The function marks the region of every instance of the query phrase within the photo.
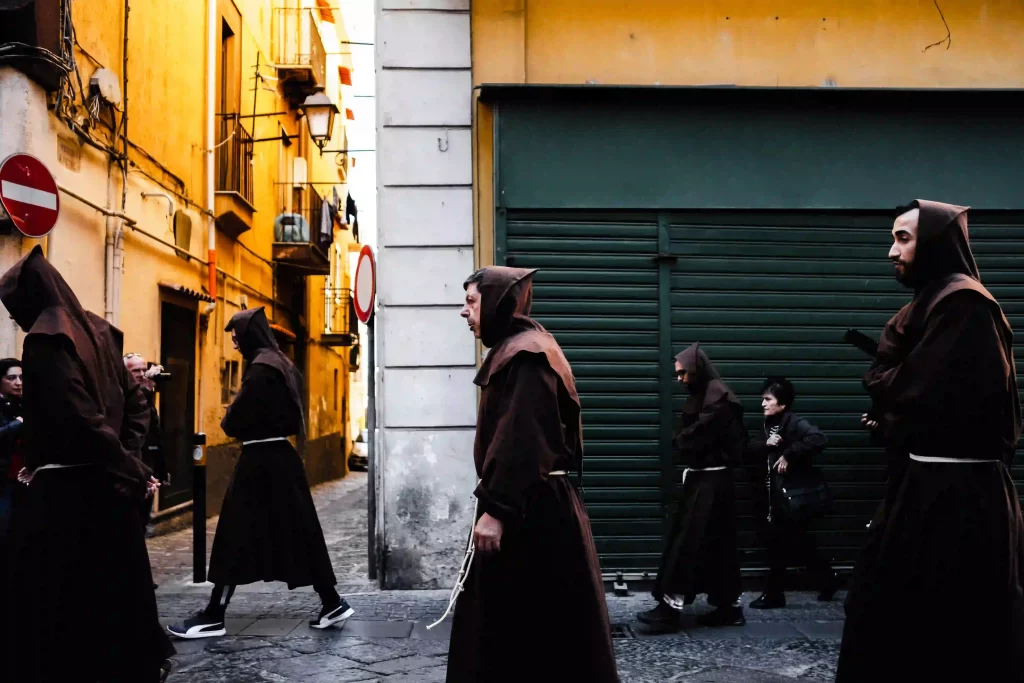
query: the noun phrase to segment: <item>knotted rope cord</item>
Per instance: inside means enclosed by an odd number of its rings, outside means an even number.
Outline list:
[[[429,631],[440,624],[448,617],[455,605],[459,595],[464,589],[464,584],[467,579],[475,553],[474,531],[471,528],[468,545],[458,575],[457,580],[450,595],[448,606],[443,615],[435,622],[426,627]],[[475,526],[479,502],[478,498],[474,505],[473,522]]]

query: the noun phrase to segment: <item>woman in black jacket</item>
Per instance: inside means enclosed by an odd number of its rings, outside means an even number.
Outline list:
[[[22,368],[19,360],[12,358],[0,359],[0,559],[3,555],[7,528],[15,504],[14,500],[20,493],[17,475],[23,465],[21,457],[21,434],[24,424],[21,416],[22,380]]]
[[[764,486],[760,487],[761,509],[764,516],[764,538],[768,551],[770,574],[763,594],[749,605],[757,610],[785,607],[784,582],[787,567],[791,564],[804,564],[820,586],[818,600],[830,601],[838,588],[838,580],[828,559],[818,549],[814,538],[809,531],[810,518],[803,516],[794,518],[783,515],[774,492],[779,489],[779,477],[811,467],[813,458],[824,451],[827,441],[825,436],[815,425],[790,411],[796,396],[793,384],[784,378],[769,378],[762,391],[762,407],[765,418],[762,432],[751,439],[749,449],[760,471],[767,472]]]

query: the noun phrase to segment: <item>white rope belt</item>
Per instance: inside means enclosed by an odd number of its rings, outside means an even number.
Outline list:
[[[289,437],[274,437],[270,438],[244,441],[242,442],[243,446],[248,445],[263,443],[273,442],[278,441],[287,441]]]
[[[690,472],[698,472],[719,471],[726,470],[728,466],[715,466],[717,467],[699,468],[688,468],[684,469],[681,483],[685,484],[687,477]]]
[[[464,584],[467,579],[475,553],[474,533],[471,529],[468,545],[461,564],[456,583],[451,592],[448,606],[442,616],[435,622],[427,626],[428,631],[442,623],[448,616],[455,605],[459,595],[464,589]],[[564,470],[558,470],[547,473],[549,477],[567,476],[568,472]],[[473,521],[475,527],[479,503],[478,498],[474,504]],[[711,468],[715,469],[725,469],[723,468]]]
[[[467,549],[460,567],[456,583],[451,592],[448,606],[442,616],[435,622],[427,626],[428,630],[432,629],[442,623],[450,614],[456,603],[459,595],[464,589],[464,584],[468,577],[469,572],[475,552],[475,546],[473,529],[471,530]],[[474,506],[473,518],[474,530],[475,528],[476,520],[479,503],[479,499],[477,499]]]
[[[918,462],[935,463],[960,464],[991,463],[1002,462],[997,459],[977,459],[922,456],[912,454],[908,454],[911,459]]]
[[[34,474],[44,470],[53,469],[63,469],[83,467],[89,466],[88,462],[81,464],[70,465],[54,464],[49,464],[41,466],[35,469],[33,473]]]

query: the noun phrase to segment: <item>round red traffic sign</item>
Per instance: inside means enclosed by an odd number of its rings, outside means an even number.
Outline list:
[[[354,298],[354,306],[357,316],[362,323],[368,323],[373,313],[375,294],[375,286],[376,266],[372,248],[368,245],[364,245],[360,252],[355,275]]]
[[[40,238],[49,233],[57,222],[60,206],[57,184],[52,175],[43,163],[31,155],[18,153],[10,156],[0,164],[0,202],[18,230],[27,237]]]

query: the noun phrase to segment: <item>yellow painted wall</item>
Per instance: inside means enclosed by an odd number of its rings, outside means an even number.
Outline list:
[[[137,230],[126,230],[121,293],[116,322],[125,332],[125,348],[158,362],[160,355],[160,281],[206,290],[207,237],[204,154],[206,122],[206,3],[193,0],[131,0],[128,33],[128,132],[131,143],[125,214],[138,221]],[[308,159],[308,181],[339,180],[334,154],[322,156],[307,138],[283,148],[280,142],[264,142],[254,145],[254,224],[237,242],[221,232],[216,235],[217,264],[229,277],[220,281],[219,302],[198,334],[196,428],[207,433],[211,447],[227,441],[219,426],[225,408],[221,400],[221,370],[224,360],[241,360],[222,328],[246,297],[249,308],[264,305],[273,322],[292,328],[284,314],[275,315],[272,255],[273,221],[290,199],[279,183],[291,181],[292,161],[300,153]],[[241,15],[240,113],[254,114],[253,88],[257,86],[255,112],[289,112],[279,116],[243,121],[255,139],[277,135],[282,125],[289,135],[308,136],[304,125],[279,94],[273,66],[273,6],[271,0],[226,0],[223,6],[236,7]],[[340,406],[349,386],[347,350],[322,347],[324,276],[307,277],[307,301],[296,313],[308,329],[306,374],[309,391],[309,437],[313,439],[341,432],[352,444]],[[104,314],[104,252],[107,222],[99,212],[63,195],[61,219],[47,243],[48,254],[88,309]],[[105,66],[121,80],[124,21],[124,0],[93,0],[75,3],[73,18],[80,47],[75,54],[86,89],[93,72]],[[51,114],[46,139],[36,139],[31,150],[51,167],[59,183],[97,203],[120,210],[122,181],[120,168],[114,167],[108,179],[108,155],[83,145],[77,170],[57,163],[57,135],[77,139],[60,120]],[[142,197],[142,192],[169,192],[177,209],[185,210],[192,217],[191,262],[139,233],[144,232],[170,243],[174,238],[166,200]],[[345,31],[321,30],[327,52],[340,53]],[[110,125],[93,125],[91,135],[105,145],[115,141]],[[340,113],[330,148],[344,146],[344,104]],[[339,97],[337,66],[328,70],[327,95]],[[339,286],[348,286],[347,259],[340,259]],[[264,82],[253,80],[258,54]],[[351,233],[343,230],[338,233],[344,251]],[[338,370],[338,410],[335,406],[334,370]],[[26,253],[35,243],[25,239],[19,248]]]
[[[476,85],[491,83],[635,85],[735,85],[740,86],[942,88],[1024,88],[1024,3],[1019,0],[940,0],[941,16],[933,0],[698,0],[690,3],[673,0],[533,0],[473,0],[472,11],[473,80]],[[493,261],[493,112],[489,106],[474,103],[474,161],[477,261],[482,266]]]
[[[1016,0],[939,0],[952,41],[924,51],[924,47],[946,38],[947,30],[933,0],[749,0],[647,1],[601,0],[476,0],[472,5],[474,74],[476,83],[493,82],[705,85],[820,86],[831,80],[840,87],[1021,87],[1024,83],[1024,4]]]

